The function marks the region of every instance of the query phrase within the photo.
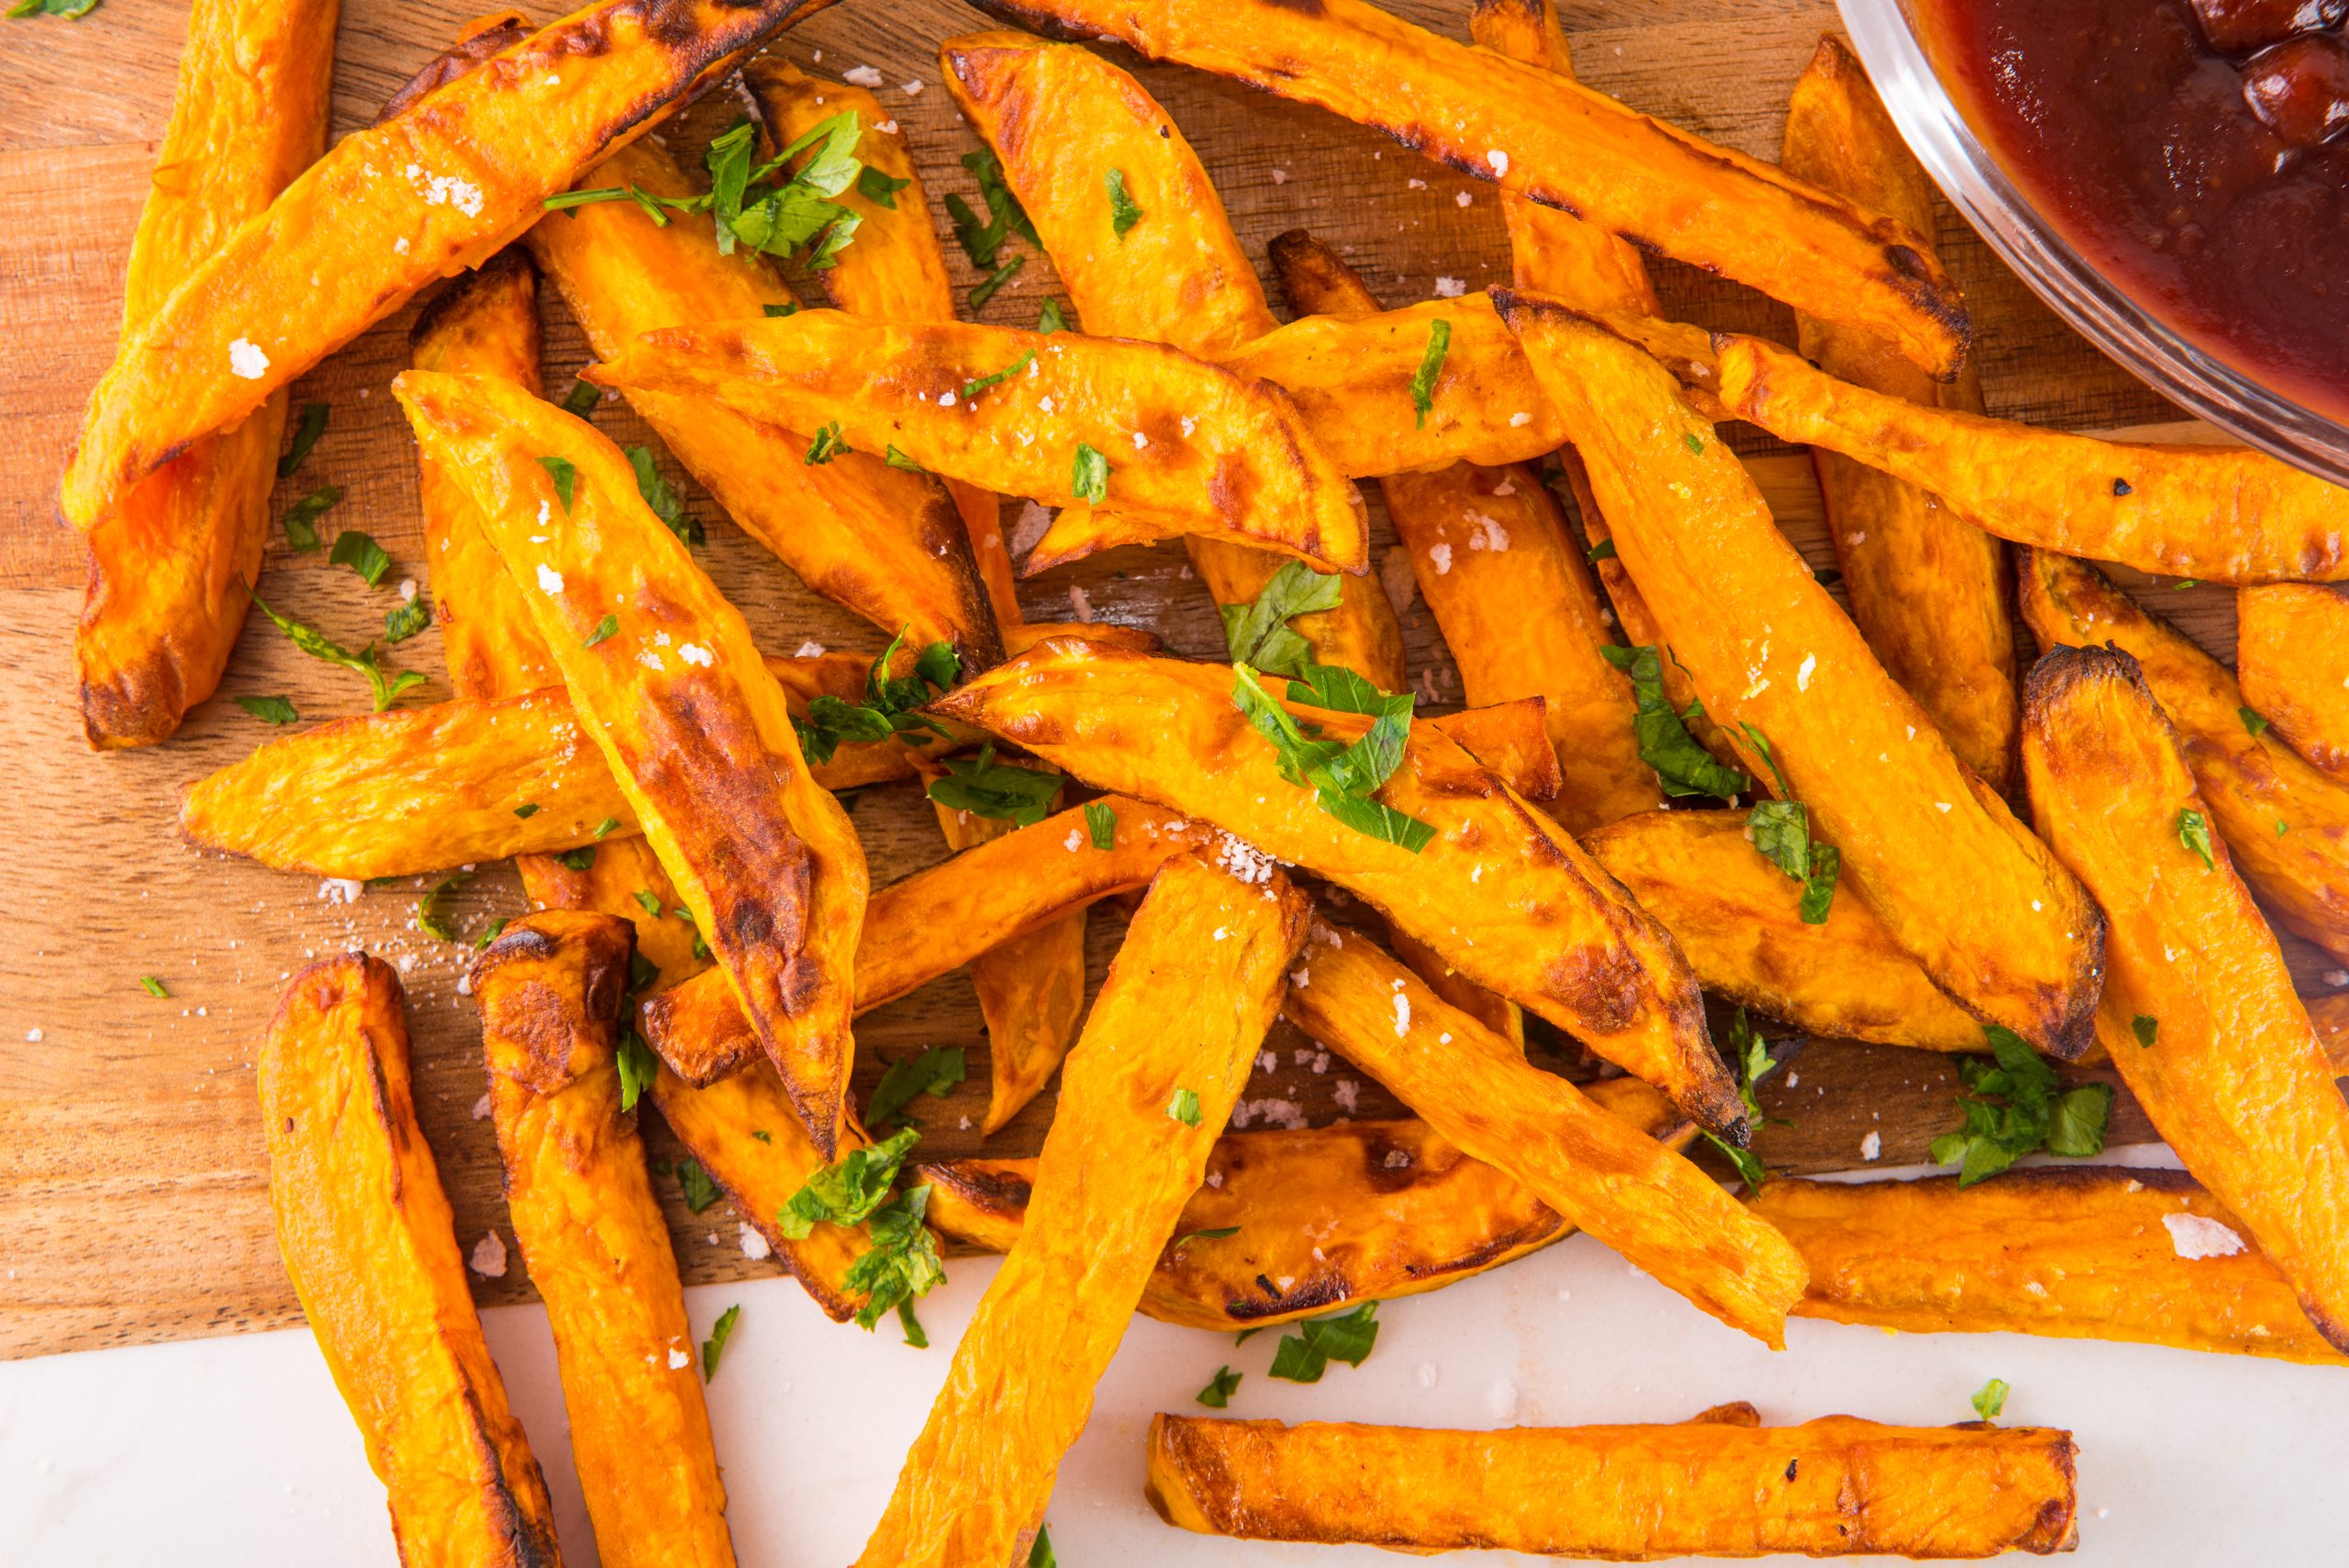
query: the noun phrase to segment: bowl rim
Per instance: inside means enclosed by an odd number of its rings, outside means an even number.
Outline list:
[[[1931,62],[1911,15],[1915,0],[1837,0],[1838,12],[1859,56],[1901,136],[1950,202],[2026,285],[2067,323],[2155,391],[2248,444],[2336,484],[2349,484],[2349,428],[2260,384],[2159,320],[2090,264],[2022,192],[1966,121]]]

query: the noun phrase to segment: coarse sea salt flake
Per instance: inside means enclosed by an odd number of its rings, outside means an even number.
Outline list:
[[[884,85],[884,77],[878,69],[870,65],[861,65],[843,72],[842,80],[848,83],[870,89]]]
[[[564,580],[559,573],[550,566],[542,562],[537,568],[537,582],[541,590],[550,595],[559,595],[564,591]]]
[[[2175,1213],[2163,1216],[2163,1222],[2171,1236],[2174,1251],[2180,1259],[2190,1261],[2237,1255],[2246,1251],[2246,1244],[2241,1235],[2222,1222],[2202,1216],[2186,1213]]]
[[[248,339],[240,337],[229,344],[229,365],[232,373],[241,379],[259,380],[269,372],[270,361],[265,352]]]

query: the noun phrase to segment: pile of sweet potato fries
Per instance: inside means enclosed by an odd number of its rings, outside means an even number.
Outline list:
[[[963,322],[915,161],[872,95],[753,52],[820,0],[601,0],[547,26],[488,17],[351,136],[325,148],[335,0],[196,0],[173,117],[131,256],[126,321],[60,495],[94,562],[75,651],[93,744],[155,744],[214,691],[250,608],[373,684],[376,712],[286,735],[187,792],[189,841],[328,878],[428,874],[512,857],[537,910],[486,940],[471,974],[513,1229],[552,1321],[581,1487],[607,1563],[733,1562],[703,1389],[724,1340],[696,1348],[635,1120],[645,1097],[828,1315],[922,1337],[915,1303],[944,1275],[940,1238],[1007,1252],[861,1562],[993,1567],[1040,1561],[1054,1473],[1132,1313],[1225,1331],[1310,1318],[1300,1355],[1360,1361],[1379,1299],[1436,1289],[1585,1229],[1700,1309],[1778,1348],[1789,1314],[1916,1331],[2008,1329],[2336,1363],[2349,1357],[2349,1109],[2268,922],[2349,960],[2349,717],[2343,492],[2245,450],[2125,445],[1987,418],[1970,376],[1967,309],[1932,250],[1933,194],[1844,48],[1826,39],[1794,93],[1782,166],[1715,146],[1580,85],[1544,0],[1475,0],[1468,45],[1346,0],[982,0],[1021,28],[939,44],[988,206],[946,204],[974,261],[1019,234],[1049,256],[1070,301],[1030,330]],[[2051,1552],[2075,1539],[2074,1443],[2056,1429],[1887,1427],[1837,1415],[1776,1429],[1729,1405],[1683,1423],[1486,1433],[1161,1416],[1149,1435],[1148,1498],[1171,1525],[1233,1537],[1603,1556]],[[261,1052],[260,1090],[284,1261],[369,1447],[407,1562],[558,1562],[548,1491],[481,1336],[444,1194],[411,1105],[402,991],[390,967],[354,953],[296,975]],[[1338,254],[1298,229],[1270,247],[1284,325],[1183,132],[1100,42],[1320,106],[1499,189],[1513,284],[1386,310]],[[440,280],[394,389],[419,447],[429,584],[454,699],[402,706],[410,678],[278,615],[254,595],[293,381]],[[1747,1151],[1770,1054],[1753,1016],[1813,1034],[1965,1054],[1965,1124],[1935,1148],[1954,1177],[1833,1185],[1769,1179]],[[924,1161],[897,1083],[860,1108],[850,1093],[857,1016],[963,968],[985,1014],[992,1133],[1060,1074],[1041,1158]],[[1052,510],[1024,569],[1178,538],[1225,620],[1230,663],[1169,658],[1147,629],[1022,620],[1003,501]],[[696,561],[696,528],[651,459],[596,428],[599,388],[623,395],[727,516],[811,588],[871,622],[882,653],[775,656]],[[1226,1127],[1276,1016],[1387,1087],[1413,1118],[1242,1133]],[[1842,569],[1840,596],[1790,547],[1719,425],[1735,418],[1814,450]],[[1460,670],[1467,707],[1416,713],[1394,609],[1370,567],[1369,479]],[[1719,271],[1795,308],[1800,350],[1664,320],[1643,253]],[[900,780],[928,791],[951,858],[880,887],[837,792]],[[2241,585],[2239,675],[2136,606],[2090,561]],[[2111,1095],[2046,1064],[2109,1061],[2190,1173],[2008,1167],[2022,1153],[2095,1153]],[[641,133],[722,79],[751,109],[690,167]],[[539,291],[551,284],[599,359],[561,404],[540,384]],[[1108,979],[1085,998],[1085,911],[1113,899],[1130,916]],[[1587,1049],[1582,1081],[1528,1060],[1529,1027]],[[1687,1158],[1700,1136],[1741,1171],[1733,1189]]]

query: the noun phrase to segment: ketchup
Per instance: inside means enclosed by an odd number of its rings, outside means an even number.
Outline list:
[[[2095,267],[2172,330],[2254,381],[2337,420],[2349,423],[2349,0],[1932,0],[1933,53],[1968,117],[2018,186]]]

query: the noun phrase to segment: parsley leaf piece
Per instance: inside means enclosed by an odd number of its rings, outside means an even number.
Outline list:
[[[284,695],[267,696],[239,696],[233,699],[238,706],[252,716],[273,725],[290,725],[299,721],[299,716],[291,701]]]
[[[1992,1378],[1972,1396],[1971,1403],[1978,1418],[1986,1421],[1995,1420],[2002,1412],[2010,1389],[2009,1384],[2003,1379]]]
[[[1766,1171],[1757,1156],[1751,1149],[1737,1146],[1706,1129],[1702,1134],[1723,1157],[1729,1161],[1750,1192],[1758,1191],[1766,1180]]]
[[[722,1190],[697,1159],[688,1157],[679,1162],[675,1173],[685,1203],[690,1212],[698,1215],[713,1206],[722,1195]]]
[[[863,1222],[878,1209],[886,1197],[901,1162],[920,1135],[915,1129],[906,1129],[877,1143],[851,1151],[846,1156],[813,1173],[775,1215],[776,1224],[787,1240],[804,1240],[818,1222],[852,1226]]]
[[[321,542],[316,528],[316,521],[342,499],[345,491],[339,485],[327,484],[313,491],[289,506],[281,519],[289,545],[299,550],[307,551],[318,549]]]
[[[1195,1396],[1197,1403],[1206,1407],[1219,1409],[1228,1407],[1230,1397],[1239,1385],[1243,1374],[1235,1372],[1227,1365],[1221,1366],[1206,1387]]]
[[[514,808],[513,814],[518,818],[526,819],[537,814],[542,807],[536,802],[526,802]]]
[[[385,613],[384,640],[386,646],[395,645],[422,632],[430,622],[430,610],[425,600],[420,596],[406,600]]]
[[[930,1048],[913,1056],[899,1059],[888,1067],[874,1092],[865,1112],[866,1126],[877,1129],[889,1123],[919,1094],[943,1098],[966,1077],[965,1053],[962,1048]]]
[[[907,1306],[945,1279],[944,1267],[924,1218],[931,1188],[925,1184],[911,1188],[888,1204],[873,1211],[865,1223],[874,1245],[845,1271],[842,1281],[850,1289],[866,1292],[867,1300],[855,1315],[859,1325],[870,1330],[885,1313]],[[917,1324],[908,1326],[907,1341],[918,1346],[927,1343]],[[910,1313],[901,1313],[901,1324],[910,1318]]]
[[[599,841],[618,829],[620,823],[618,817],[607,817],[597,825],[593,831],[593,838]]]
[[[355,654],[307,626],[282,616],[253,594],[252,602],[302,652],[362,674],[369,681],[373,695],[374,711],[384,711],[405,692],[426,682],[424,674],[405,670],[387,676],[379,664],[373,644]]]
[[[1037,331],[1047,334],[1070,330],[1070,325],[1062,306],[1056,298],[1048,297],[1041,307]]]
[[[912,1300],[900,1298],[896,1304],[896,1311],[903,1336],[903,1342],[912,1348],[925,1349],[930,1347],[930,1340],[915,1312]]]
[[[162,982],[154,976],[141,976],[139,983],[150,996],[168,1000],[170,994]]]
[[[1083,809],[1090,840],[1094,848],[1108,852],[1115,848],[1118,820],[1114,808],[1100,801],[1086,803]]]
[[[1050,1539],[1048,1529],[1040,1525],[1038,1532],[1028,1557],[1026,1568],[1057,1568],[1056,1558]]]
[[[1023,269],[1027,259],[1026,253],[1017,253],[969,290],[968,306],[974,311],[985,306],[1008,282]]]
[[[618,625],[616,614],[608,612],[582,641],[582,648],[593,648],[617,635]]]
[[[1811,846],[1811,865],[1798,906],[1798,916],[1804,924],[1823,925],[1830,916],[1840,871],[1840,850],[1835,846],[1814,840]]]
[[[768,303],[762,306],[763,315],[767,318],[785,318],[797,314],[801,307],[796,300],[784,304]]]
[[[840,423],[834,420],[819,428],[811,441],[804,459],[805,465],[818,465],[827,463],[838,455],[854,450],[843,439]]]
[[[1107,172],[1105,181],[1109,205],[1113,232],[1121,240],[1144,216],[1143,211],[1129,194],[1124,171],[1113,167]]]
[[[1331,1360],[1359,1367],[1375,1347],[1379,1326],[1375,1318],[1377,1304],[1374,1300],[1347,1314],[1307,1320],[1299,1324],[1300,1335],[1283,1335],[1268,1375],[1300,1383],[1318,1383]]]
[[[867,743],[886,740],[895,733],[888,717],[864,706],[849,703],[829,694],[819,694],[809,701],[807,718],[793,720],[805,758],[818,766],[830,761],[842,742]]]
[[[1060,774],[995,762],[993,743],[984,746],[975,759],[949,758],[942,761],[949,776],[930,782],[926,794],[934,802],[977,816],[1032,826],[1050,813],[1052,802],[1064,781]]]
[[[2239,717],[2247,731],[2255,738],[2270,728],[2271,722],[2246,706],[2238,707]]]
[[[1429,341],[1419,367],[1408,384],[1415,411],[1417,427],[1423,428],[1427,415],[1432,410],[1434,391],[1447,354],[1451,335],[1451,325],[1448,320],[1439,319],[1431,323]]]
[[[2200,810],[2187,808],[2180,811],[2176,823],[2177,835],[2182,845],[2200,857],[2208,868],[2215,871],[2215,856],[2207,817]]]
[[[657,920],[662,915],[661,900],[648,889],[639,888],[630,895],[649,917]]]
[[[861,196],[885,210],[896,210],[896,194],[911,184],[911,178],[896,178],[868,163],[858,172],[854,186]]]
[[[983,225],[961,195],[950,193],[944,202],[954,235],[974,267],[987,271],[996,267],[998,251],[1007,239],[1016,236],[1033,245],[1041,245],[1035,229],[1005,182],[999,159],[991,149],[983,149],[963,155],[962,163],[974,177],[990,218]]]
[[[2084,1158],[2102,1151],[2114,1090],[2108,1084],[2092,1084],[2075,1086],[2056,1097],[2045,1145],[2048,1153],[2069,1158]]]
[[[571,871],[584,873],[591,869],[596,857],[596,847],[593,844],[562,852],[555,856],[558,864]]]
[[[794,727],[807,760],[819,765],[831,760],[840,743],[884,741],[895,735],[923,729],[944,733],[933,721],[916,717],[913,712],[930,701],[932,692],[947,689],[960,673],[960,658],[951,644],[941,641],[929,645],[917,656],[911,675],[893,676],[887,673],[907,634],[903,628],[867,670],[864,701],[853,704],[826,693],[810,699],[807,718],[794,718]]]
[[[885,453],[885,462],[888,467],[916,473],[926,473],[930,472],[893,444],[888,444]]]
[[[2141,1048],[2152,1048],[2158,1040],[2159,1019],[2154,1016],[2137,1015],[2132,1018],[2132,1028],[2133,1035]]]
[[[1749,722],[1741,728],[1770,769],[1780,794],[1778,800],[1758,802],[1749,813],[1745,825],[1757,850],[1792,877],[1805,884],[1798,910],[1805,924],[1823,924],[1830,913],[1840,870],[1840,850],[1811,839],[1807,807],[1796,800],[1767,739]]]
[[[1755,1084],[1780,1064],[1769,1052],[1769,1042],[1753,1028],[1746,1009],[1741,1006],[1732,1018],[1726,1039],[1751,1127],[1758,1131],[1765,1120],[1754,1089]],[[1766,1169],[1752,1148],[1740,1148],[1709,1132],[1704,1135],[1737,1171],[1750,1192],[1758,1191],[1767,1179]]]
[[[634,1108],[640,1095],[657,1077],[659,1062],[650,1047],[632,1028],[622,1034],[615,1055],[621,1086],[621,1109],[624,1113]]]
[[[1956,1066],[1968,1093],[1961,1097],[1962,1126],[1934,1140],[1931,1152],[1937,1164],[1960,1164],[1959,1186],[1965,1186],[2008,1169],[2018,1157],[2042,1149],[2072,1158],[2101,1151],[2112,1096],[2109,1085],[2087,1084],[2064,1091],[2059,1076],[2020,1037],[1997,1025],[1985,1029],[1994,1058],[1961,1057]]]
[[[1653,769],[1665,794],[1672,797],[1711,796],[1726,799],[1752,789],[1752,780],[1742,771],[1721,763],[1693,737],[1686,722],[1702,711],[1696,704],[1685,714],[1675,710],[1665,694],[1659,650],[1652,645],[1630,647],[1604,643],[1599,651],[1612,664],[1631,677],[1635,697],[1634,736],[1642,761]]]
[[[1318,573],[1302,561],[1285,562],[1249,604],[1219,606],[1231,662],[1248,664],[1262,672],[1302,680],[1314,659],[1310,643],[1287,624],[1294,617],[1334,610],[1341,604],[1342,582],[1339,575]]]
[[[1610,537],[1600,540],[1586,551],[1586,561],[1593,564],[1617,558],[1618,552],[1615,542]]]
[[[963,383],[959,397],[967,404],[979,394],[1000,384],[1033,363],[1036,353],[1031,350],[1001,370],[987,375]]]
[[[1106,498],[1108,481],[1113,471],[1104,454],[1084,442],[1078,442],[1074,460],[1071,486],[1073,495],[1080,500],[1098,504]]]
[[[338,536],[328,558],[330,564],[347,566],[371,587],[379,585],[391,565],[391,558],[371,536],[361,530],[346,529]]]
[[[1186,1087],[1176,1089],[1166,1108],[1166,1116],[1191,1128],[1199,1127],[1202,1118],[1198,1096],[1195,1091]]]
[[[575,381],[561,406],[574,417],[586,417],[601,402],[602,388],[584,380]]]
[[[287,451],[280,458],[276,467],[276,476],[280,479],[291,477],[302,465],[327,428],[330,415],[330,406],[324,403],[313,403],[304,406]]]
[[[1380,699],[1385,706],[1369,730],[1351,745],[1325,740],[1308,740],[1291,715],[1265,691],[1249,666],[1236,664],[1233,702],[1274,747],[1281,775],[1291,784],[1313,787],[1319,808],[1352,828],[1418,853],[1436,836],[1433,827],[1368,798],[1400,764],[1414,700],[1408,693]]]
[[[485,951],[504,931],[510,922],[509,917],[498,917],[492,921],[473,944],[477,951]]]
[[[19,0],[6,14],[11,17],[28,17],[42,16],[53,16],[76,20],[88,14],[98,4],[98,0]]]
[[[452,942],[461,940],[448,920],[445,900],[452,891],[472,880],[472,873],[460,873],[443,879],[421,895],[417,907],[416,918],[418,929],[441,940]]]
[[[1239,1233],[1241,1227],[1231,1226],[1206,1229],[1176,1236],[1170,1243],[1167,1250],[1170,1253],[1178,1252],[1190,1241],[1199,1240],[1215,1240],[1227,1239]]]
[[[572,512],[575,490],[576,468],[569,460],[556,456],[541,456],[537,460],[551,477],[560,501],[566,514]]]
[[[636,445],[625,449],[641,500],[673,533],[689,547],[706,544],[706,533],[701,524],[688,515],[680,497],[656,468],[649,446]]]
[[[763,1129],[752,1129],[751,1136],[755,1140],[763,1143],[772,1144],[774,1140],[771,1131]]]
[[[1703,439],[1692,432],[1684,433],[1683,443],[1691,454],[1701,454],[1706,448]]]
[[[724,1350],[739,1320],[741,1307],[737,1303],[729,1307],[714,1323],[711,1333],[702,1345],[702,1369],[706,1385],[713,1380]]]

